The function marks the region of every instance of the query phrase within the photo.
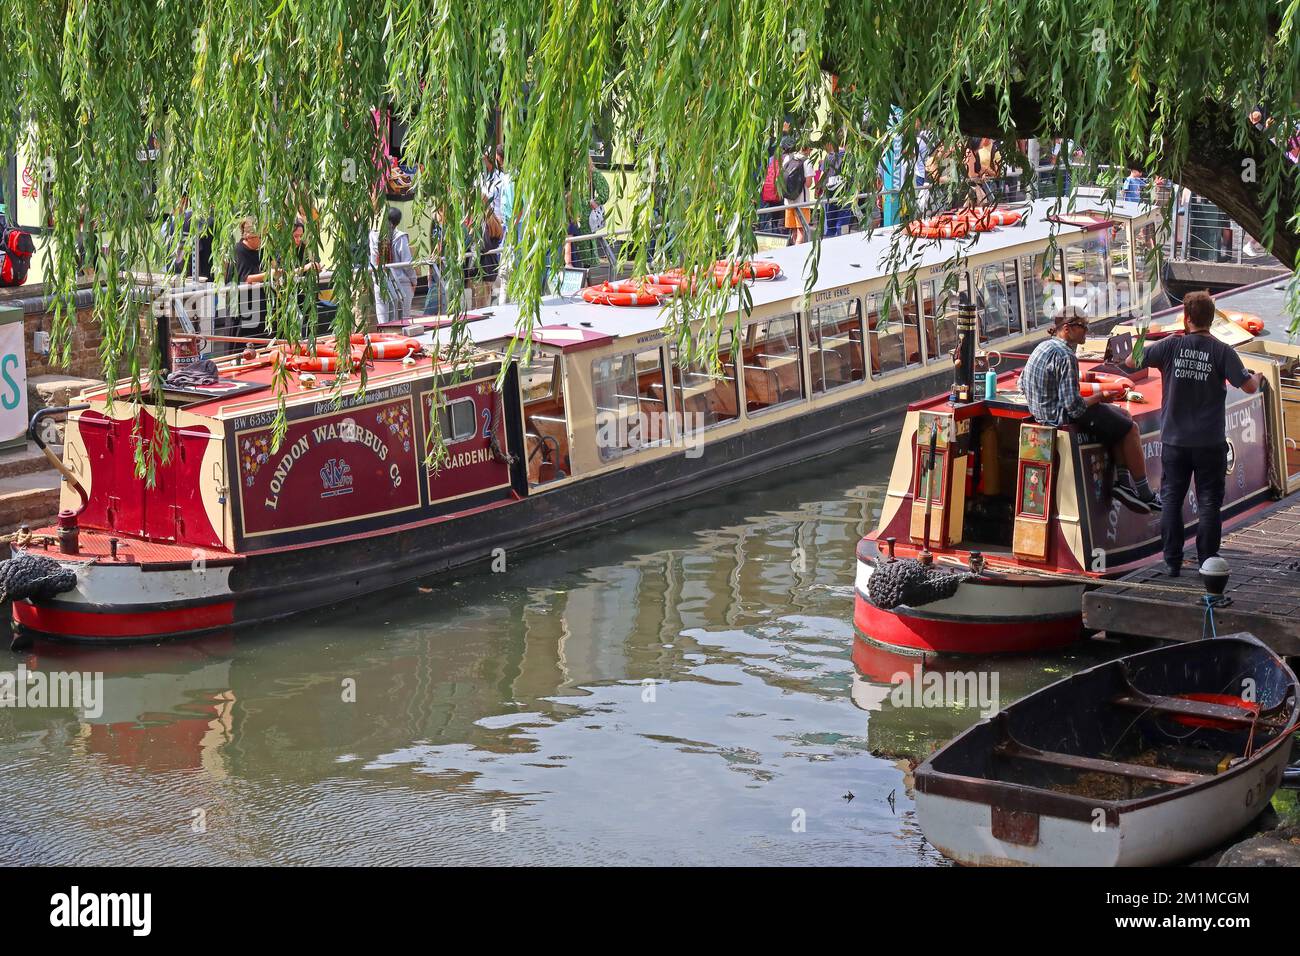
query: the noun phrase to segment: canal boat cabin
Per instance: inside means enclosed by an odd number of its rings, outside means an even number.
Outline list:
[[[1146,273],[1144,245],[1152,241],[1158,211],[1126,203],[1062,217],[1050,201],[1024,206],[1018,222],[959,238],[920,241],[907,253],[900,274],[884,269],[894,230],[826,239],[812,286],[803,279],[812,246],[780,248],[758,257],[777,279],[751,283],[751,311],[728,317],[716,368],[680,353],[664,328],[667,306],[622,307],[560,297],[547,298],[529,344],[517,341],[518,309],[509,305],[468,317],[476,355],[456,370],[438,361],[441,318],[411,343],[363,343],[367,388],[335,398],[332,370],[313,371],[285,344],[218,360],[219,382],[166,392],[166,430],[154,417],[151,401],[136,408],[122,383],[90,390],[68,417],[61,527],[40,529],[19,551],[49,556],[77,573],[75,587],[48,600],[17,600],[13,617],[25,634],[95,642],[150,641],[243,626],[354,598],[534,546],[761,473],[788,467],[895,429],[902,411],[951,379],[952,304],[964,300],[979,305],[981,348],[1010,355],[1026,350],[1065,303],[1082,306],[1100,328],[1160,303],[1159,281]],[[276,369],[287,362],[286,433],[276,441]],[[137,454],[156,458],[154,486],[135,474]],[[448,454],[435,464],[426,453],[440,434]]]

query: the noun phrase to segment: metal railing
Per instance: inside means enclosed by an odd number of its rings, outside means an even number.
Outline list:
[[[755,210],[755,229],[761,250],[787,244],[797,227],[807,239],[816,228],[824,235],[857,233],[886,225],[885,216],[892,211],[896,225],[901,190],[886,191],[765,206]],[[1211,203],[1180,190],[1175,207],[1176,220],[1165,253],[1166,259],[1268,264],[1276,262]],[[548,261],[548,292],[557,289],[563,269],[582,269],[584,285],[628,276],[631,257],[623,254],[632,231],[604,228],[559,239]],[[1101,189],[1087,166],[1040,164],[1028,179],[1017,172],[964,184],[979,201],[1006,203],[1063,197],[1073,190],[1101,195]],[[393,282],[388,290],[376,288],[386,301],[391,321],[416,321],[444,314],[450,297],[439,291],[445,271],[439,258],[426,257],[380,267],[391,271],[413,270],[416,274],[407,306],[406,289]],[[504,241],[494,248],[467,250],[462,274],[467,282],[462,300],[472,311],[504,303],[510,250]],[[229,317],[236,314],[246,328],[251,315],[261,316],[266,286],[244,284],[236,287],[208,284],[205,293],[222,293],[207,316],[230,329]],[[941,182],[915,190],[909,217],[929,215],[965,200],[951,183]],[[1141,198],[1155,204],[1168,204],[1176,185],[1146,185]],[[322,329],[333,314],[331,304],[319,302]],[[661,227],[662,245],[671,245],[671,231]],[[651,267],[664,265],[656,257],[651,249]],[[182,315],[183,331],[191,330]],[[1120,185],[1116,191],[1122,199],[1125,191]]]

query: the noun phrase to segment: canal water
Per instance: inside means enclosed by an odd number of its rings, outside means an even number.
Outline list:
[[[910,702],[890,685],[894,673],[911,673],[915,660],[860,649],[855,669],[852,618],[855,544],[877,517],[893,455],[892,443],[859,448],[682,504],[649,520],[602,529],[537,551],[505,555],[505,569],[417,585],[251,633],[165,646],[90,651],[42,648],[8,656],[0,669],[103,672],[103,713],[87,716],[73,710],[0,708],[0,862],[31,864],[931,864],[943,861],[920,835],[910,791],[909,765],[976,719],[992,690],[1001,704],[1120,651],[1086,644],[1049,657],[962,662],[986,680],[975,701],[917,692]]]

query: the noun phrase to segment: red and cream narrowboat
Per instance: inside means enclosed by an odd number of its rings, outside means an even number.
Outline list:
[[[667,303],[619,306],[590,295],[545,300],[526,366],[520,366],[516,306],[469,317],[468,332],[477,350],[467,369],[439,363],[435,337],[445,320],[432,316],[416,342],[369,349],[366,390],[333,390],[333,376],[358,374],[305,363],[281,343],[217,361],[216,383],[165,390],[165,430],[155,418],[153,395],[136,407],[123,383],[87,391],[67,416],[61,527],[39,529],[16,553],[45,555],[75,573],[75,585],[57,595],[15,601],[13,615],[23,634],[96,642],[151,641],[251,625],[475,564],[514,559],[515,552],[761,473],[795,465],[897,428],[898,411],[947,382],[954,336],[946,302],[961,296],[981,306],[987,345],[1012,353],[1034,339],[1064,300],[1081,304],[1100,325],[1148,308],[1160,288],[1143,277],[1142,244],[1149,241],[1158,211],[1124,202],[1101,214],[1063,222],[1046,201],[1029,205],[1016,223],[915,245],[898,277],[882,270],[893,230],[825,240],[815,282],[804,283],[810,245],[772,250],[734,277],[751,284],[747,312],[736,295],[714,369],[680,353],[665,326]],[[277,393],[273,382],[279,362],[288,366],[285,433],[276,438]],[[137,456],[156,458],[154,486],[135,474]],[[426,460],[436,426],[448,455],[436,465]]]
[[[1029,652],[1064,645],[1082,637],[1082,593],[1095,581],[1124,574],[1160,556],[1159,515],[1133,513],[1111,495],[1112,465],[1109,451],[1091,435],[1073,426],[1053,428],[1032,421],[1016,372],[997,374],[995,395],[981,398],[974,377],[960,375],[953,391],[909,405],[879,523],[858,545],[854,626],[860,638],[911,652],[979,654]],[[1230,455],[1223,512],[1227,528],[1294,486],[1289,480],[1300,420],[1283,412],[1287,362],[1294,364],[1300,349],[1270,341],[1265,348],[1240,348],[1246,367],[1263,372],[1269,387],[1252,395],[1230,388],[1224,415]],[[1151,486],[1159,487],[1162,384],[1159,372],[1126,370],[1102,362],[1105,339],[1090,339],[1078,357],[1082,379],[1122,376],[1130,380],[1119,403],[1138,423]],[[1192,492],[1186,501],[1164,505],[1181,507],[1188,536],[1195,534],[1196,500]],[[975,368],[974,336],[961,329],[967,367]]]

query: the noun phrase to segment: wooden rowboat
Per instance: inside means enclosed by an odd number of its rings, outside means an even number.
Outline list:
[[[1046,687],[972,727],[927,759],[914,773],[918,817],[928,841],[953,861],[976,865],[1163,865],[1209,850],[1237,832],[1265,808],[1281,781],[1297,725],[1297,678],[1288,665],[1250,634],[1238,635],[1159,648],[1101,664]]]

